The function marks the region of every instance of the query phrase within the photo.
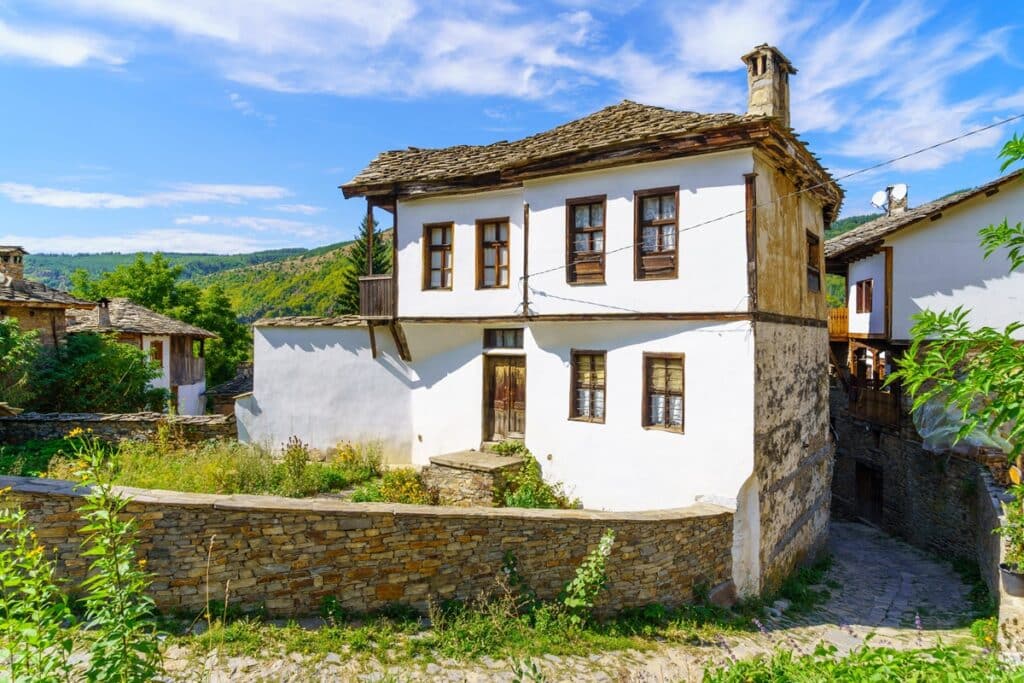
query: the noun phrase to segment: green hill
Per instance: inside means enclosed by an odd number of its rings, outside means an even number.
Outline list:
[[[83,268],[93,276],[112,270],[118,266],[132,262],[137,255],[133,253],[99,253],[95,254],[29,254],[25,260],[26,277],[60,289],[70,288],[70,275],[76,269]],[[226,270],[283,260],[307,253],[305,248],[289,248],[242,254],[229,255],[173,253],[164,254],[171,263],[184,265],[184,278],[193,278]],[[325,250],[338,245],[328,245]]]
[[[881,216],[883,214],[871,214],[851,216],[834,221],[825,232],[825,238],[830,239],[849,231],[856,227]]]

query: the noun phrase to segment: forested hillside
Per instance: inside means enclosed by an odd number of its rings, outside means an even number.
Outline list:
[[[882,215],[880,214],[867,214],[843,218],[833,222],[825,232],[826,239],[830,239],[849,231]],[[841,307],[846,305],[845,283],[842,277],[835,275],[826,275],[827,298],[830,307]]]
[[[85,270],[93,277],[113,270],[118,266],[131,264],[137,255],[133,253],[100,253],[96,254],[29,254],[25,260],[26,277],[43,282],[53,287],[66,290],[71,286],[70,276],[73,271],[80,268]],[[184,266],[182,276],[186,279],[230,269],[281,260],[312,252],[301,248],[288,248],[283,249],[231,255],[168,253],[166,257],[171,264]],[[313,251],[319,251],[333,248],[339,245],[331,245]],[[144,253],[148,258],[151,253]]]

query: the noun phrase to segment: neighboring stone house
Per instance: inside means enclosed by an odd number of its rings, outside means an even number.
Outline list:
[[[914,315],[923,310],[951,310],[959,306],[970,310],[970,323],[1001,328],[1024,317],[1024,270],[1010,271],[1009,261],[999,252],[986,259],[979,242],[979,229],[1009,218],[1011,225],[1024,218],[1024,169],[979,186],[909,209],[905,192],[890,201],[885,215],[825,242],[826,270],[846,279],[847,305],[830,311],[830,340],[833,362],[850,389],[850,409],[856,416],[896,426],[900,413],[898,388],[883,386],[896,358],[909,346]],[[1017,333],[1024,340],[1024,330]]]
[[[38,330],[40,343],[49,347],[55,346],[66,334],[66,310],[71,309],[86,309],[96,305],[92,302],[79,299],[65,292],[50,287],[42,283],[26,280],[24,276],[24,264],[23,259],[27,252],[19,246],[0,246],[0,316],[17,320],[21,330]]]
[[[196,415],[205,413],[205,340],[217,337],[211,332],[158,313],[123,298],[114,298],[109,300],[102,300],[90,310],[76,312],[68,321],[68,333],[87,332],[117,332],[119,341],[135,345],[150,355],[162,368],[162,375],[152,382],[153,387],[169,389],[179,415]]]
[[[252,362],[239,364],[236,372],[236,376],[229,380],[206,390],[207,406],[210,412],[225,415],[235,415],[235,398],[252,393],[253,383],[253,367]]]
[[[505,439],[521,439],[539,459],[547,477],[565,482],[586,507],[625,510],[675,508],[703,500],[735,507],[732,573],[740,594],[751,595],[771,586],[824,543],[828,527],[832,452],[828,429],[826,304],[824,294],[823,229],[838,212],[843,192],[789,127],[789,76],[797,72],[777,49],[762,45],[746,56],[751,101],[745,114],[705,114],[675,111],[626,101],[520,141],[384,152],[342,189],[346,197],[366,196],[368,217],[378,208],[392,213],[395,224],[392,273],[361,278],[361,316],[325,319],[291,318],[256,323],[253,395],[236,402],[241,438],[277,445],[293,434],[321,449],[343,440],[380,439],[390,460],[424,466],[433,456],[474,449]]]

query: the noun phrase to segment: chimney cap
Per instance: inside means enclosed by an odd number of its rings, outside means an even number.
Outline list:
[[[773,60],[789,74],[796,74],[798,70],[779,49],[766,43],[762,43],[746,54],[741,57],[742,61],[749,65],[753,59],[764,54],[772,54]]]

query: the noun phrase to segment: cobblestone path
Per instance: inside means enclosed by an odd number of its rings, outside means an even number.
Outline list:
[[[830,591],[830,598],[813,612],[791,619],[784,615],[764,620],[765,633],[753,632],[714,642],[683,646],[672,644],[651,651],[602,653],[584,657],[561,657],[547,655],[534,661],[548,681],[649,682],[700,681],[706,666],[725,663],[731,657],[743,659],[780,648],[809,652],[821,641],[832,643],[844,652],[861,644],[867,634],[874,634],[873,644],[907,649],[934,645],[939,639],[948,644],[969,636],[961,621],[970,610],[969,590],[950,565],[868,526],[833,521],[829,545],[834,561],[821,589]],[[451,681],[481,682],[512,681],[511,663],[486,659],[472,666],[444,661],[415,669],[355,668],[354,664],[333,656],[316,664],[297,656],[271,661],[248,658],[217,659],[211,656],[195,670],[195,663],[185,664],[184,653],[179,661],[171,659],[169,668],[175,680],[248,681]],[[921,628],[915,627],[915,616],[920,618]]]

